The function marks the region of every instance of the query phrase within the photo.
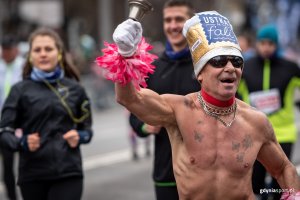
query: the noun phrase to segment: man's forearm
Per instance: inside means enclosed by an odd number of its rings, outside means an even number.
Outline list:
[[[124,86],[121,85],[117,83],[115,83],[115,89],[116,97],[116,101],[120,104],[126,107],[131,103],[137,98],[137,92],[135,88],[132,83],[129,83]]]
[[[296,169],[290,162],[284,169],[284,170],[281,176],[279,176],[277,180],[280,185],[282,189],[290,189],[295,191],[293,192],[297,192],[300,191],[300,178],[297,173]]]

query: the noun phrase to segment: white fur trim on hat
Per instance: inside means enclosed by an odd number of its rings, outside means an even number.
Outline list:
[[[196,76],[198,76],[198,75],[203,68],[210,59],[216,56],[222,55],[237,56],[242,57],[243,59],[241,52],[237,49],[233,47],[221,47],[213,49],[202,56],[200,60],[196,63],[194,65],[194,71]]]

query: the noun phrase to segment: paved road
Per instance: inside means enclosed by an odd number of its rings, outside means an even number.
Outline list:
[[[127,118],[128,113],[121,106],[115,106],[111,109],[100,113],[95,113],[94,127],[95,133],[92,144],[86,146],[83,150],[85,175],[85,190],[83,200],[96,200],[100,199],[107,200],[140,200],[154,200],[154,195],[151,176],[152,164],[152,157],[146,157],[142,139],[138,139],[139,145],[139,151],[140,159],[137,161],[133,161],[131,155],[131,151],[129,147],[129,137],[128,139],[129,126]]]
[[[106,166],[93,170],[89,170],[86,174],[86,178],[85,191],[83,199],[86,200],[154,200],[154,192],[151,179],[151,173],[152,159],[143,158],[138,161],[125,161],[121,163]]]

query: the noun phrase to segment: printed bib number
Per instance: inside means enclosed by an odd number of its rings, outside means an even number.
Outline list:
[[[280,109],[281,107],[281,103],[280,94],[278,89],[270,89],[272,90],[264,91],[259,91],[250,93],[249,97],[250,99],[250,105],[265,113],[266,114],[270,114]]]

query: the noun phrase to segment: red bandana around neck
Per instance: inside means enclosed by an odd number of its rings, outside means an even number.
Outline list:
[[[232,105],[233,105],[235,98],[235,97],[230,98],[229,100],[223,101],[219,100],[208,94],[205,90],[201,89],[201,95],[206,102],[212,105],[219,107],[228,107]]]

